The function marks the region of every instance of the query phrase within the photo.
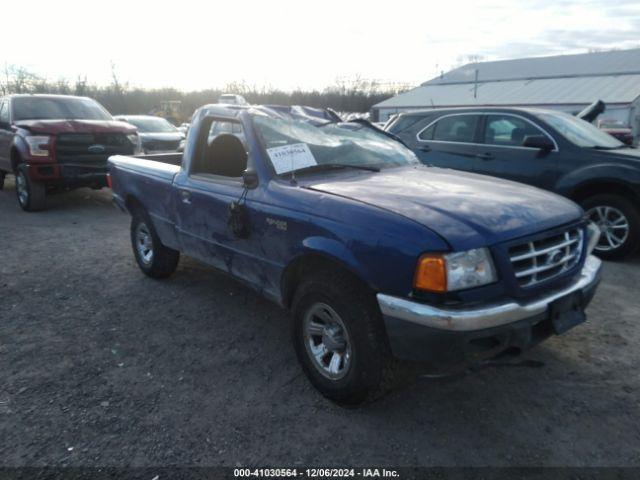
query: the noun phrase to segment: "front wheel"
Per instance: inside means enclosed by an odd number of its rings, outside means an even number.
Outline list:
[[[139,212],[133,215],[131,226],[131,239],[134,256],[141,270],[148,276],[154,278],[165,278],[171,275],[177,267],[179,259],[179,252],[163,245],[153,227],[153,225],[147,215]]]
[[[45,208],[46,196],[46,189],[44,184],[32,181],[27,172],[26,166],[20,165],[17,170],[15,179],[16,181],[16,192],[18,201],[20,206],[24,211],[31,212],[43,210]]]
[[[581,203],[588,217],[599,226],[601,233],[600,239],[595,248],[595,253],[603,259],[613,260],[625,258],[637,249],[640,232],[640,214],[634,205],[626,198],[616,195],[602,194],[587,198]]]
[[[336,402],[351,405],[374,399],[391,387],[395,373],[396,362],[391,355],[380,312],[375,302],[375,296],[359,285],[350,277],[337,272],[333,274],[313,274],[304,279],[298,288],[293,301],[293,322],[292,335],[296,352],[303,369],[311,382],[323,395]]]

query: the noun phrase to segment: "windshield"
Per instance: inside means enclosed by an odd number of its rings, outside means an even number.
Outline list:
[[[552,113],[542,113],[538,116],[547,122],[569,141],[581,147],[610,149],[621,148],[625,145],[610,135],[600,130],[592,124],[565,113],[558,112]]]
[[[138,118],[128,117],[125,121],[137,127],[140,133],[171,133],[177,131],[176,127],[166,120],[162,118],[156,118],[152,117],[146,118]]]
[[[254,122],[256,129],[266,148],[276,173],[282,174],[319,165],[342,165],[357,167],[371,167],[380,168],[418,164],[419,162],[413,152],[400,143],[364,125],[353,123],[346,123],[315,126],[301,120],[279,119],[266,116],[254,116]]]
[[[100,105],[92,99],[75,97],[44,97],[30,96],[28,97],[15,97],[12,101],[13,112],[15,121],[26,120],[47,120],[51,119],[84,120],[112,120],[111,115]]]

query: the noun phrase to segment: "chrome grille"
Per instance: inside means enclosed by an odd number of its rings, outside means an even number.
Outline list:
[[[584,233],[582,228],[574,228],[564,232],[550,235],[550,236],[514,246],[509,249],[509,256],[517,280],[520,286],[526,287],[538,284],[544,281],[549,280],[569,270],[579,263],[583,247]]]

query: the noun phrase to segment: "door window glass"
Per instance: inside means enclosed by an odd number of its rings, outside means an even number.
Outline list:
[[[191,168],[191,174],[207,174],[235,178],[240,178],[247,167],[248,156],[245,146],[244,132],[241,123],[225,121],[213,121],[207,136],[206,142],[194,158],[194,162]]]
[[[437,121],[426,129],[421,132],[419,136],[420,140],[428,140],[454,142],[473,143],[478,119],[478,115],[451,115],[443,118]]]
[[[507,146],[521,146],[524,140],[527,136],[540,135],[545,135],[542,131],[524,119],[507,115],[488,115],[484,135],[484,143],[487,144]]]

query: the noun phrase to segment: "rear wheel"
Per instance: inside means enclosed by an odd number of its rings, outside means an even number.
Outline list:
[[[29,178],[26,167],[27,166],[21,165],[17,169],[15,178],[17,199],[21,208],[25,211],[31,212],[43,210],[45,208],[46,198],[46,189],[44,184],[35,182]]]
[[[397,361],[391,356],[380,312],[375,302],[375,296],[347,274],[325,272],[311,275],[303,279],[295,294],[293,304],[293,341],[298,358],[311,383],[325,396],[336,402],[351,405],[374,399],[389,390],[394,382]]]
[[[155,278],[165,278],[171,275],[177,267],[179,259],[179,252],[163,245],[156,233],[150,220],[147,215],[141,212],[136,212],[132,218],[131,227],[131,239],[134,256],[141,270],[150,277]]]
[[[587,198],[582,203],[588,217],[599,226],[601,233],[600,239],[595,249],[595,253],[604,259],[622,259],[632,253],[638,246],[640,231],[640,214],[634,205],[626,198],[616,195],[602,194]]]

